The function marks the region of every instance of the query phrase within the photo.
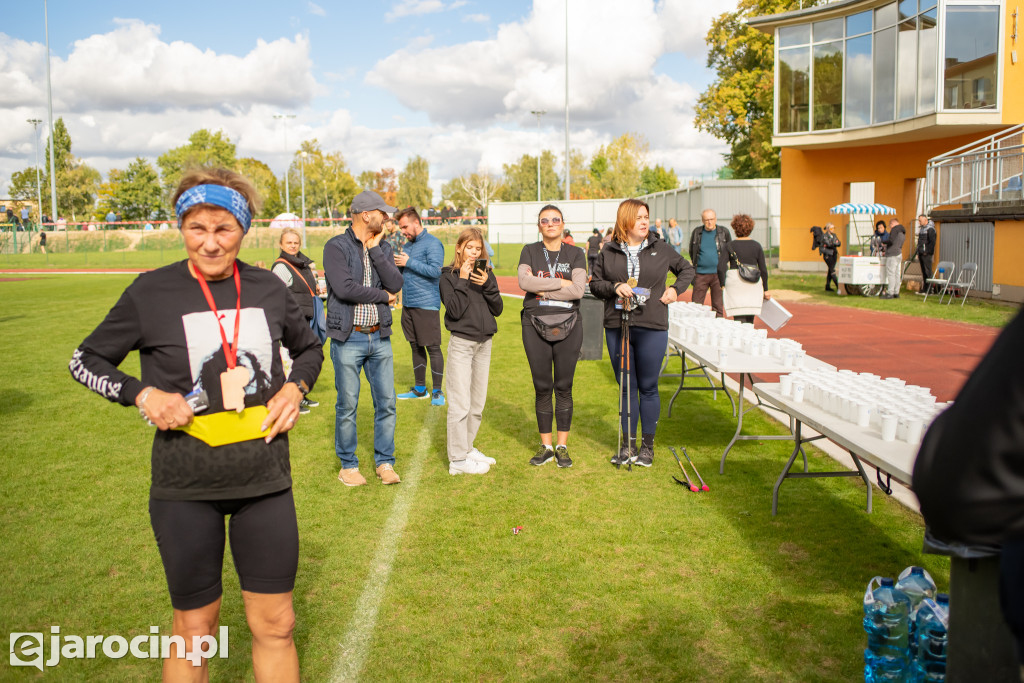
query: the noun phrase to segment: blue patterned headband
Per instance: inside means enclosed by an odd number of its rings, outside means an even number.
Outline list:
[[[213,184],[205,184],[192,187],[184,192],[177,201],[175,207],[179,228],[180,230],[183,215],[190,209],[201,204],[211,204],[222,208],[228,211],[235,217],[242,228],[243,234],[247,233],[251,225],[252,215],[247,201],[243,195],[235,190],[225,186]]]

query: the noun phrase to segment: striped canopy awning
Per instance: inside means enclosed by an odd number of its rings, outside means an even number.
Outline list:
[[[831,207],[830,213],[835,214],[848,214],[879,215],[896,214],[896,209],[883,204],[873,203],[844,203]]]

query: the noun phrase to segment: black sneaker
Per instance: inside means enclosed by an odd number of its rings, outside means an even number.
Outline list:
[[[653,464],[653,449],[646,446],[642,445],[634,461],[638,466],[649,467]]]
[[[611,460],[611,464],[618,466],[628,463],[636,458],[636,453],[634,449],[628,446],[624,446],[619,452],[612,456]]]
[[[551,460],[555,457],[555,451],[552,449],[542,445],[533,457],[529,461],[530,465],[538,466],[542,465]]]
[[[567,446],[560,445],[555,447],[554,452],[557,466],[560,468],[567,468],[572,467],[573,463],[569,455]]]
[[[304,403],[300,402],[299,409],[299,413],[302,414],[307,414],[311,411],[310,410]]]
[[[302,400],[301,404],[308,408],[312,408],[317,407],[320,405],[319,401],[307,397]]]

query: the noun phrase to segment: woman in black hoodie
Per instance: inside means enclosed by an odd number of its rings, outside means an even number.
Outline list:
[[[660,409],[658,378],[668,339],[668,306],[693,283],[695,271],[690,263],[661,239],[649,232],[649,206],[638,199],[627,199],[619,205],[612,241],[603,248],[596,261],[590,287],[594,295],[605,300],[604,323],[609,354],[618,382],[621,353],[621,328],[623,306],[630,310],[629,357],[630,414],[622,416],[622,431],[629,439],[612,458],[612,463],[618,465],[631,462],[648,468],[653,462],[653,446]],[[642,424],[642,442],[638,453],[635,447],[637,422]],[[677,277],[672,286],[666,287],[666,277],[670,271]]]
[[[503,302],[493,271],[475,269],[476,259],[486,259],[483,234],[476,228],[465,228],[457,240],[455,257],[450,265],[442,269],[439,286],[441,299],[445,307],[444,323],[450,333],[445,381],[448,402],[447,423],[447,446],[450,474],[484,474],[495,460],[479,451],[474,445],[486,400],[491,352],[491,339],[497,330],[496,317],[503,311]]]

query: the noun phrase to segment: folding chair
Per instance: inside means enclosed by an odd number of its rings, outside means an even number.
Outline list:
[[[953,261],[940,261],[934,269],[933,276],[925,281],[925,303],[933,285],[937,287],[941,286],[940,299],[940,305],[952,278],[955,265]],[[935,277],[941,272],[943,272],[944,277]]]
[[[949,284],[949,293],[950,297],[947,301],[947,307],[954,297],[954,289],[957,296],[962,296],[961,307],[963,307],[969,292],[975,282],[978,268],[977,263],[972,262],[968,262],[963,265],[958,274],[956,281]]]

